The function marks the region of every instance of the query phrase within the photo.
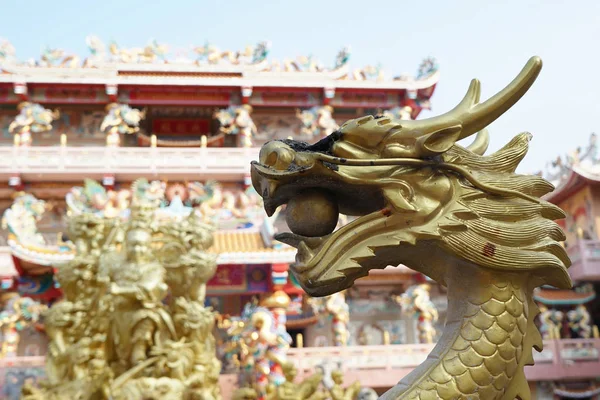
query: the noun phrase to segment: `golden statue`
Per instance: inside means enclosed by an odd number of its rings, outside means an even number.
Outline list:
[[[486,127],[516,103],[532,85],[541,70],[542,61],[534,56],[511,84],[483,103],[479,103],[480,81],[473,80],[464,99],[451,111],[440,116],[422,120],[397,120],[368,116],[346,122],[340,130],[313,145],[291,140],[269,142],[262,147],[259,158],[252,166],[252,181],[257,192],[262,195],[266,212],[271,216],[281,204],[287,204],[287,221],[292,233],[277,234],[276,239],[298,248],[297,261],[290,268],[301,285],[311,296],[326,296],[350,287],[357,278],[366,276],[371,269],[403,264],[448,287],[449,306],[446,326],[441,338],[427,360],[381,397],[387,399],[471,398],[508,400],[531,398],[523,366],[533,364],[532,348],[542,349],[542,339],[534,323],[537,308],[532,298],[533,288],[546,284],[569,289],[572,283],[567,272],[570,261],[560,242],[565,239],[564,233],[553,220],[565,218],[560,208],[539,198],[554,188],[540,176],[519,175],[514,172],[529,148],[530,133],[519,134],[504,147],[491,155],[484,155],[489,139]],[[335,232],[339,213],[359,217]],[[456,143],[478,132],[475,141],[467,148]]]
[[[212,244],[212,229],[203,223],[199,214],[193,211],[177,221],[159,218],[159,204],[153,191],[135,190],[129,219],[113,218],[89,213],[71,214],[68,221],[69,235],[77,250],[77,256],[68,264],[60,267],[56,276],[64,292],[64,299],[46,312],[46,327],[50,340],[47,362],[47,381],[38,389],[28,386],[23,389],[24,400],[108,399],[121,400],[154,399],[220,399],[218,383],[221,366],[216,357],[215,339],[212,335],[215,319],[214,311],[204,307],[204,286],[216,271],[216,256],[204,253]]]
[[[360,382],[357,381],[355,382],[347,388],[342,388],[343,382],[343,372],[339,370],[335,370],[331,372],[331,377],[333,381],[333,385],[329,390],[330,395],[332,400],[352,400],[356,399],[361,389]]]
[[[293,363],[286,361],[283,365],[283,373],[286,380],[277,386],[273,385],[269,385],[265,394],[261,396],[260,390],[255,387],[243,387],[236,390],[233,395],[233,400],[324,400],[328,398],[327,394],[324,391],[318,390],[323,378],[322,373],[318,372],[310,376],[299,383],[294,382],[297,374],[297,370]]]

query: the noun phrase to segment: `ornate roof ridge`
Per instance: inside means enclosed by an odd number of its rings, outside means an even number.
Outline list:
[[[271,45],[269,41],[263,41],[239,51],[221,50],[208,43],[201,46],[194,46],[169,52],[169,47],[154,40],[143,47],[129,49],[120,47],[113,41],[107,46],[96,36],[89,36],[85,39],[91,54],[82,59],[78,56],[57,48],[45,48],[38,61],[34,59],[22,62],[17,59],[15,49],[9,41],[0,39],[0,68],[4,71],[4,75],[19,75],[26,78],[45,76],[49,78],[56,75],[65,78],[83,77],[88,80],[113,78],[133,73],[138,77],[151,78],[151,74],[164,73],[157,78],[162,78],[169,74],[185,74],[205,72],[215,74],[241,74],[245,77],[266,76],[280,76],[284,78],[305,78],[326,77],[331,80],[381,82],[403,82],[406,87],[408,82],[430,81],[432,77],[437,76],[439,67],[434,57],[425,57],[414,77],[402,75],[387,80],[380,65],[369,65],[358,69],[350,70],[348,64],[350,57],[350,46],[345,46],[339,51],[331,67],[326,67],[312,56],[301,56],[281,61],[267,59]]]

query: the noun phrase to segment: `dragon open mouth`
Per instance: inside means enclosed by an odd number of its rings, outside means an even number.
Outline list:
[[[317,163],[310,167],[282,171],[257,163],[252,164],[252,177],[254,185],[263,198],[265,210],[271,216],[279,206],[287,205],[286,220],[291,232],[285,232],[275,235],[275,239],[298,249],[295,263],[289,267],[306,292],[314,296],[327,295],[343,286],[350,286],[359,275],[348,276],[351,272],[355,273],[361,269],[358,264],[351,261],[339,266],[338,254],[348,254],[363,238],[359,232],[384,217],[381,210],[384,206],[383,196],[377,188],[364,185],[349,185],[341,179],[338,171]],[[340,214],[360,217],[336,230]]]

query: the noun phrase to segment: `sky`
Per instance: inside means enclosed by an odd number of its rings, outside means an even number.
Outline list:
[[[345,45],[351,45],[350,67],[355,68],[381,63],[388,77],[406,73],[415,74],[421,59],[434,55],[440,66],[441,78],[432,99],[432,111],[423,112],[420,117],[437,115],[454,107],[463,96],[472,78],[479,78],[482,84],[482,100],[490,97],[512,80],[532,55],[539,55],[544,63],[540,77],[523,99],[490,126],[491,143],[489,152],[498,149],[520,132],[527,131],[534,135],[528,155],[519,168],[520,172],[536,172],[556,157],[588,143],[589,134],[597,130],[597,119],[600,115],[600,52],[594,44],[600,36],[600,0],[505,0],[501,1],[469,0],[379,0],[371,2],[354,0],[252,1],[235,0],[213,1],[189,0],[122,0],[84,1],[80,0],[28,1],[0,0],[0,37],[7,39],[16,47],[18,59],[39,58],[42,49],[48,46],[84,56],[88,54],[84,38],[92,33],[107,43],[113,39],[122,47],[141,47],[153,38],[175,50],[209,42],[223,49],[238,50],[265,39],[272,42],[270,58],[280,60],[301,55],[312,55],[326,65],[333,65],[336,54]]]

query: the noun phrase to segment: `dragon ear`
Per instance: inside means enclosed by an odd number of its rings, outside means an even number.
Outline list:
[[[458,124],[449,127],[445,127],[423,137],[418,140],[417,145],[421,152],[427,154],[440,154],[449,150],[456,142],[459,138],[462,129],[462,125]]]

